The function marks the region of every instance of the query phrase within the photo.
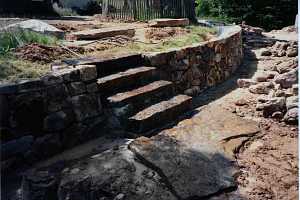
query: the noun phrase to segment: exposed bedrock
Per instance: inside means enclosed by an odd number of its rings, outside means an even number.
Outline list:
[[[33,199],[86,200],[101,199],[105,200],[124,199],[136,200],[141,199],[161,200],[180,199],[197,199],[211,196],[222,191],[235,188],[236,184],[234,178],[237,172],[233,156],[243,143],[260,130],[255,122],[239,118],[230,112],[216,107],[205,109],[192,118],[182,121],[175,127],[164,131],[157,135],[150,138],[142,137],[115,148],[72,163],[52,165],[48,167],[27,172],[23,179],[22,190],[25,200]]]

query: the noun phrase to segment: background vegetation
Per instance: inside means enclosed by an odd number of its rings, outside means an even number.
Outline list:
[[[244,21],[248,24],[253,26],[257,26],[265,28],[266,30],[279,29],[289,25],[293,25],[295,23],[295,19],[297,12],[297,0],[196,0],[197,5],[196,10],[197,16],[202,17],[210,17],[223,20],[227,22],[234,22],[239,23]]]

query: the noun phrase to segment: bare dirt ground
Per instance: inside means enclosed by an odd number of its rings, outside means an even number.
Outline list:
[[[243,145],[235,154],[237,164],[240,169],[240,173],[236,179],[238,183],[238,189],[233,192],[224,193],[210,198],[214,200],[232,199],[234,200],[239,199],[262,200],[272,199],[277,200],[298,200],[298,125],[288,125],[279,119],[264,118],[262,112],[256,110],[258,94],[251,93],[248,88],[237,88],[236,85],[237,78],[252,78],[260,72],[268,70],[277,64],[282,62],[286,62],[293,59],[288,57],[268,57],[260,56],[260,52],[265,48],[250,48],[250,56],[246,52],[244,63],[241,67],[236,76],[219,87],[212,89],[207,93],[199,97],[198,101],[204,103],[209,101],[234,113],[242,118],[254,120],[258,122],[260,127],[260,133],[246,141]],[[282,38],[287,34],[293,34],[292,39],[296,37],[295,33],[282,33]]]

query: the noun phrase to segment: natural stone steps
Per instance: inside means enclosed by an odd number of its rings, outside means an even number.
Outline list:
[[[70,59],[71,60],[65,59],[63,62],[74,65],[74,64],[79,65],[95,65],[97,69],[98,78],[99,78],[112,74],[127,70],[127,69],[134,68],[140,66],[142,66],[144,61],[141,54],[126,54],[113,57],[110,56],[109,59],[105,57],[103,58],[82,58],[74,60]]]
[[[152,79],[154,77],[156,68],[154,67],[147,67],[143,66],[143,67],[134,68],[121,72],[100,78],[97,81],[99,92],[109,92],[118,91],[119,89],[131,87],[135,86]]]
[[[162,101],[143,110],[139,112],[133,116],[129,118],[128,125],[128,129],[134,132],[140,132],[147,131],[153,129],[153,127],[157,127],[175,120],[181,114],[185,112],[191,108],[192,102],[192,97],[185,95],[178,95],[166,101]]]
[[[114,95],[107,98],[107,102],[116,116],[126,118],[143,109],[147,107],[165,99],[169,98],[174,95],[173,83],[168,81],[160,80],[159,81],[155,81],[148,84],[144,86],[139,87],[135,89],[120,93]]]

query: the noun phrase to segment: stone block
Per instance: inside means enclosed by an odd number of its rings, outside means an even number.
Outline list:
[[[89,93],[94,93],[98,92],[98,87],[97,83],[93,83],[86,85],[86,86],[88,94]]]
[[[19,83],[18,84],[18,92],[21,93],[25,93],[35,91],[39,91],[44,88],[44,84],[43,83],[40,79],[35,79],[37,80],[28,80],[22,81]]]
[[[51,74],[49,75],[43,76],[41,79],[43,83],[45,86],[49,86],[63,83],[63,78],[60,76],[55,75]]]
[[[81,95],[72,97],[71,101],[72,103],[75,114],[77,121],[82,121],[89,118],[99,115],[102,110],[101,104],[97,95],[89,94],[90,95],[85,94],[87,95]]]
[[[48,87],[46,91],[47,93],[47,100],[50,101],[60,101],[66,99],[68,96],[68,90],[65,84],[59,84],[61,85],[56,85]]]
[[[80,79],[85,82],[85,81],[89,81],[97,79],[98,75],[97,77],[97,70],[96,65],[80,65],[76,67],[79,69],[80,73]]]
[[[79,95],[85,93],[86,91],[86,85],[82,82],[70,82],[72,83],[68,84],[68,89],[71,96]]]
[[[33,136],[29,135],[31,136],[25,136],[21,138],[14,140],[8,142],[1,145],[1,160],[5,160],[15,156],[22,155],[27,151],[31,149],[33,141]]]
[[[65,110],[54,113],[53,113],[47,116],[46,117],[44,120],[44,130],[49,132],[53,132],[62,130],[69,126],[74,120],[74,115],[72,111],[73,110]]]

